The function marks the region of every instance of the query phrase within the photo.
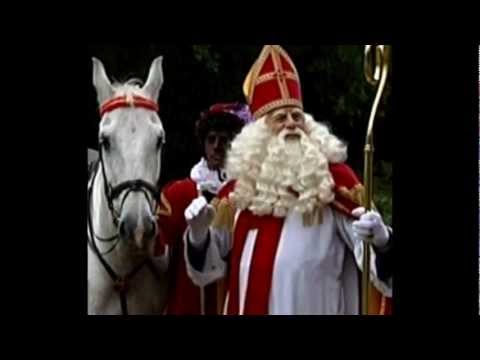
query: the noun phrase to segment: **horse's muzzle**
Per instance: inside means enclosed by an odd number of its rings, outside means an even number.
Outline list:
[[[119,235],[122,240],[127,242],[131,241],[134,242],[137,247],[142,250],[148,250],[155,237],[157,229],[156,223],[154,219],[147,216],[142,217],[140,226],[137,219],[128,215],[120,220],[119,227]]]

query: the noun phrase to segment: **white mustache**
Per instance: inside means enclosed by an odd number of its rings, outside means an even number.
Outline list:
[[[278,135],[279,138],[283,140],[285,140],[287,136],[296,135],[301,139],[306,136],[306,133],[299,128],[295,128],[294,130],[285,129],[281,131]]]

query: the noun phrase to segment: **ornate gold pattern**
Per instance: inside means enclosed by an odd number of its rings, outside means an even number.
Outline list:
[[[351,189],[350,190],[343,186],[338,188],[338,192],[344,197],[349,200],[359,205],[364,205],[365,190],[364,186],[361,184],[357,184]]]
[[[274,79],[277,77],[276,74],[272,73],[268,73],[268,74],[261,75],[257,80],[256,83],[257,85]],[[297,79],[295,74],[290,72],[285,72],[283,73],[286,79],[290,79],[295,80]]]
[[[295,99],[282,99],[275,101],[267,104],[257,110],[253,115],[257,120],[269,112],[277,108],[285,106],[294,106],[299,108],[303,110],[303,105],[299,100]]]
[[[281,61],[279,57],[279,55],[276,51],[272,51],[271,53],[273,65],[274,67],[274,72],[271,74],[277,79],[277,83],[280,89],[282,99],[287,99],[289,96],[289,92],[286,84],[285,77],[285,73],[282,69]],[[258,84],[258,81],[256,81],[256,84]]]
[[[216,213],[212,223],[212,227],[219,229],[225,228],[232,233],[235,215],[236,210],[232,203],[226,198],[220,199],[216,198],[211,201],[212,206],[216,209]]]

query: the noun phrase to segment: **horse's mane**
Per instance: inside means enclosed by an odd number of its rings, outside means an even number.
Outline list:
[[[125,95],[132,93],[133,94],[144,95],[141,90],[142,90],[143,85],[143,81],[137,78],[131,78],[125,81],[115,81],[112,85],[115,91],[116,96],[120,96]]]

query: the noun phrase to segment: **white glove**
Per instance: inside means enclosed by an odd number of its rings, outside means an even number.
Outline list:
[[[386,227],[380,214],[374,211],[370,211],[366,212],[364,207],[359,207],[352,211],[352,215],[361,219],[353,222],[353,228],[354,236],[358,237],[363,242],[372,244],[378,248],[382,248],[386,246],[390,236],[387,227]]]
[[[207,239],[208,232],[209,226],[213,219],[215,215],[215,211],[213,206],[209,205],[204,196],[199,196],[189,205],[185,211],[184,215],[187,222],[190,228],[190,243],[196,248],[201,248],[205,243]]]

